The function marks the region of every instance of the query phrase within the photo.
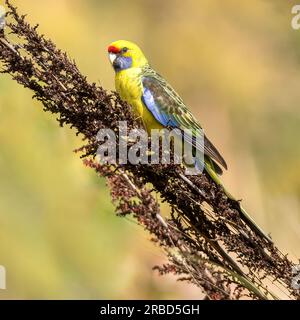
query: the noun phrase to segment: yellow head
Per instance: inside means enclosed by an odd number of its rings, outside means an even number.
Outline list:
[[[141,68],[148,64],[148,62],[140,48],[135,44],[131,42],[124,40],[116,41],[109,45],[108,50],[110,60],[116,72],[117,72],[131,68]]]

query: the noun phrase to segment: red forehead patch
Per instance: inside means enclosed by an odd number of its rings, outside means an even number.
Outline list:
[[[109,54],[110,53],[114,53],[115,54],[120,53],[121,50],[118,48],[114,46],[109,46],[108,49]]]

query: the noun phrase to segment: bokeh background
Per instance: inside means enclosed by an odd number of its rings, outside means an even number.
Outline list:
[[[154,67],[171,82],[206,129],[208,135],[222,152],[230,167],[223,179],[230,190],[244,201],[245,206],[264,229],[270,232],[281,249],[295,259],[300,256],[300,216],[299,207],[300,185],[300,112],[300,32],[291,28],[291,8],[297,1],[267,0],[240,1],[236,0],[166,0],[162,1],[148,0],[42,0],[14,0],[21,12],[28,13],[29,22],[41,24],[39,29],[76,60],[82,72],[108,89],[113,89],[113,72],[107,59],[106,46],[116,39],[128,39],[140,44]],[[173,277],[159,277],[151,268],[166,261],[161,251],[149,242],[149,236],[132,221],[116,217],[105,183],[90,170],[84,167],[81,161],[72,151],[82,143],[69,128],[59,128],[53,116],[43,113],[40,104],[32,100],[30,92],[20,87],[7,76],[0,75],[0,264],[7,268],[7,291],[0,291],[0,299],[22,298],[29,299],[93,299],[184,298],[197,299],[203,296],[198,288],[174,281]]]

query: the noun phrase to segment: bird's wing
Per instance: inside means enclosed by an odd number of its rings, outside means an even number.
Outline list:
[[[225,161],[218,151],[204,134],[204,148],[203,147],[203,139],[196,139],[199,134],[203,135],[201,126],[194,117],[185,105],[183,101],[171,86],[158,74],[152,69],[149,66],[143,73],[142,79],[143,89],[142,101],[150,112],[151,112],[157,121],[166,127],[177,128],[182,131],[187,129],[192,131],[192,135],[184,135],[185,140],[193,145],[199,150],[204,150],[204,154],[211,159],[216,161],[226,169],[227,169],[227,165]]]

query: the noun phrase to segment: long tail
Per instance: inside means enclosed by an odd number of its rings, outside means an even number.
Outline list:
[[[239,201],[229,192],[227,191],[218,175],[214,169],[213,168],[213,163],[206,163],[205,168],[206,171],[212,179],[216,184],[221,186],[223,189],[228,198],[236,202],[237,206],[237,208],[243,220],[250,228],[258,233],[262,238],[266,239],[269,243],[273,243],[272,239],[260,228],[246,211],[241,205]]]

